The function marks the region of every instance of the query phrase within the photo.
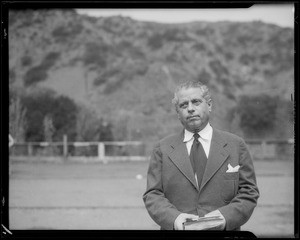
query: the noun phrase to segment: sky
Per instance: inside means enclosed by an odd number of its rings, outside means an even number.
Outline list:
[[[197,21],[252,21],[257,20],[278,25],[282,27],[294,27],[294,3],[287,3],[285,4],[256,4],[247,9],[207,9],[76,9],[79,14],[86,14],[90,16],[101,17],[120,15],[123,16],[128,16],[135,20],[146,21],[151,21],[163,23],[183,23]]]

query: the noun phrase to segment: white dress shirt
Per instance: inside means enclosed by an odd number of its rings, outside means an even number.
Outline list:
[[[209,157],[209,153],[211,142],[213,130],[210,124],[208,123],[205,127],[204,129],[197,133],[201,136],[198,139],[199,141],[202,145],[207,158]],[[189,156],[194,139],[193,135],[195,134],[185,129],[183,142],[187,143],[186,144],[187,149]],[[195,175],[195,177],[198,185],[197,175]]]
[[[208,159],[211,142],[213,129],[209,123],[204,127],[206,128],[203,129],[199,132],[198,133],[200,136],[198,140],[200,141],[206,154],[206,155]],[[193,135],[195,134],[185,129],[183,143],[185,141],[188,152],[189,155],[191,150],[191,149],[194,139]]]

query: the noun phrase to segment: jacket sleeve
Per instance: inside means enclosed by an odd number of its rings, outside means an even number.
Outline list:
[[[174,221],[180,213],[173,204],[171,204],[169,200],[165,197],[164,192],[162,181],[162,155],[159,143],[154,147],[150,160],[147,176],[147,187],[146,191],[143,196],[143,199],[147,210],[152,219],[159,225],[160,225],[162,229],[168,230],[172,230],[174,225]]]
[[[259,196],[259,191],[256,182],[256,178],[254,170],[253,162],[245,142],[241,138],[239,145],[239,166],[240,164],[239,174],[238,191],[235,197],[231,201],[228,205],[219,208],[220,211],[225,218],[226,222],[226,230],[232,230],[239,227],[248,221],[254,209],[257,204],[257,200]]]

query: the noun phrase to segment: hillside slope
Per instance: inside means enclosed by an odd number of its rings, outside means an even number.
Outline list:
[[[237,104],[241,95],[265,93],[289,100],[294,88],[293,30],[259,22],[240,23],[230,22],[209,23],[205,22],[196,22],[185,24],[164,24],[136,21],[126,17],[111,17],[95,18],[77,14],[74,10],[26,10],[9,12],[9,51],[10,85],[22,87],[27,92],[43,88],[49,88],[69,97],[95,111],[104,119],[115,124],[126,122],[129,133],[128,139],[155,139],[181,128],[171,103],[173,89],[178,82],[188,79],[200,79],[211,87],[213,98],[213,126],[227,130],[233,130],[230,112]]]

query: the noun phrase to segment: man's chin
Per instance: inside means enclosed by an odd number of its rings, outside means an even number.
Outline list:
[[[189,124],[187,130],[191,131],[192,132],[199,132],[201,129],[201,124]]]

